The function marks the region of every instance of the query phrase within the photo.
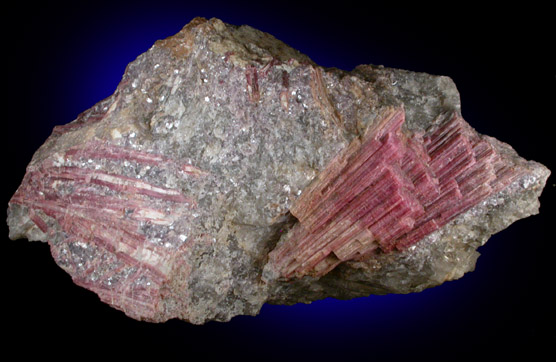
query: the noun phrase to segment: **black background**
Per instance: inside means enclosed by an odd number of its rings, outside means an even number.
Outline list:
[[[556,83],[552,10],[535,4],[497,6],[450,1],[435,5],[334,2],[311,3],[282,1],[256,2],[143,2],[80,2],[76,4],[13,4],[5,9],[3,27],[3,120],[3,203],[5,207],[21,180],[31,156],[50,134],[54,125],[67,123],[115,90],[127,64],[149,48],[157,40],[175,34],[195,16],[216,17],[233,24],[247,24],[272,34],[310,57],[319,64],[349,70],[359,64],[377,64],[452,77],[461,93],[463,117],[477,130],[511,144],[524,158],[537,160],[554,170],[554,114]],[[511,357],[523,352],[529,358],[556,345],[554,326],[554,237],[553,233],[555,181],[551,176],[541,199],[541,214],[520,221],[493,237],[483,248],[475,271],[460,279],[418,294],[362,298],[351,301],[326,300],[292,307],[264,306],[258,317],[239,316],[228,323],[211,322],[201,327],[178,321],[156,324],[135,321],[99,302],[96,295],[72,284],[70,277],[53,263],[47,244],[8,240],[6,224],[2,224],[2,329],[1,346],[22,356],[31,354],[84,357],[115,347],[125,352],[177,351],[182,359],[217,357],[229,359],[290,360],[306,359],[317,360],[401,360],[418,357],[441,359]]]

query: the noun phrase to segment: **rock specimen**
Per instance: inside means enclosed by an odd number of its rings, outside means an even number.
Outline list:
[[[95,292],[104,301],[133,318],[159,322],[175,317],[199,324],[212,320],[227,320],[239,314],[257,314],[264,302],[290,304],[328,297],[347,298],[377,294],[414,292],[457,278],[474,268],[480,246],[493,234],[520,218],[538,213],[538,198],[550,172],[543,165],[520,158],[510,146],[474,131],[461,117],[458,92],[450,78],[368,65],[360,66],[350,72],[323,68],[271,36],[247,26],[232,26],[215,19],[196,18],[176,35],[160,41],[130,64],[114,94],[78,116],[74,122],[58,127],[32,158],[22,183],[10,201],[7,215],[11,238],[48,241],[56,263],[71,275],[75,283]]]

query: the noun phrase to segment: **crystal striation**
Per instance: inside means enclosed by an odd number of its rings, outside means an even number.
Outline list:
[[[525,172],[524,168],[504,159],[487,138],[478,136],[456,112],[424,134],[417,133],[407,136],[400,130],[405,118],[403,108],[385,113],[361,139],[356,139],[330,163],[296,201],[290,211],[299,221],[292,229],[288,241],[271,252],[269,266],[286,278],[297,277],[310,273],[320,277],[344,261],[367,259],[377,252],[385,253],[406,249],[468,209],[501,190]]]
[[[457,278],[474,268],[480,245],[516,220],[539,212],[538,198],[550,173],[543,165],[520,158],[510,146],[475,131],[461,117],[458,91],[450,78],[363,64],[350,72],[323,68],[270,35],[246,26],[233,26],[214,19],[196,18],[176,35],[157,42],[129,65],[114,94],[79,115],[75,121],[58,127],[34,155],[21,184],[8,204],[9,238],[48,241],[55,262],[72,276],[75,283],[96,293],[105,302],[136,319],[159,322],[176,317],[199,325],[210,320],[226,321],[239,314],[256,315],[264,303],[292,304],[330,297],[345,299],[375,294],[416,292]]]

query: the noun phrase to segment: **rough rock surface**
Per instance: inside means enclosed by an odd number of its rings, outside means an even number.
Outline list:
[[[489,144],[505,172],[489,180],[495,187],[449,215],[439,216],[442,223],[405,246],[359,255],[337,252],[347,257],[317,273],[281,274],[273,256],[290,241],[300,223],[295,214],[296,202],[329,173],[331,164],[393,112],[404,118],[397,133],[402,139],[419,138],[441,128],[451,118],[461,121],[458,91],[450,78],[368,65],[359,66],[351,72],[321,68],[305,56],[267,34],[246,26],[232,26],[215,19],[196,18],[175,36],[156,42],[151,49],[130,63],[115,93],[83,113],[73,122],[56,128],[43,146],[35,153],[22,183],[8,205],[10,237],[49,242],[55,262],[72,276],[74,282],[97,293],[101,300],[137,319],[160,322],[176,317],[198,324],[211,320],[225,321],[239,314],[257,314],[263,303],[289,304],[331,297],[346,299],[374,294],[415,292],[457,278],[474,268],[480,245],[516,220],[538,213],[538,198],[550,173],[543,165],[520,158],[510,146],[468,129],[470,139]],[[427,210],[424,206],[403,225],[409,230]],[[482,186],[479,178],[473,185]]]

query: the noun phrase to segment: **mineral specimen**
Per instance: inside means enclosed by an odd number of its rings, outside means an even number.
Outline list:
[[[434,127],[424,135],[416,133],[406,138],[400,130],[405,116],[402,108],[382,116],[361,139],[356,139],[328,165],[296,201],[290,211],[299,221],[291,230],[288,242],[282,244],[270,253],[270,266],[280,271],[280,275],[301,277],[310,271],[317,276],[323,275],[342,262],[355,259],[362,260],[369,258],[376,252],[389,253],[394,249],[403,250],[414,244],[425,236],[445,225],[456,216],[507,186],[525,171],[522,167],[510,165],[487,139],[480,137],[455,113],[439,127]]]
[[[474,268],[480,246],[493,234],[519,219],[538,212],[538,197],[550,172],[542,165],[520,158],[510,146],[474,131],[461,117],[458,92],[450,78],[368,65],[360,66],[350,72],[323,68],[271,36],[247,26],[239,27],[197,17],[176,35],[160,41],[130,64],[114,94],[78,116],[74,122],[58,127],[32,158],[22,183],[10,201],[7,215],[11,238],[48,241],[56,263],[71,275],[75,283],[97,293],[101,300],[137,319],[160,322],[175,317],[199,324],[212,320],[227,320],[239,314],[257,314],[264,302],[290,304],[328,297],[349,298],[374,294],[415,292],[457,278]]]

